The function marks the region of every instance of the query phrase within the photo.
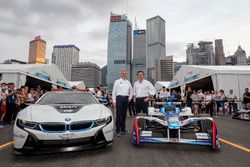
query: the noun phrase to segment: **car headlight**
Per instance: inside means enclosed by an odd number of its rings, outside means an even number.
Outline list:
[[[110,123],[112,121],[112,117],[110,116],[108,116],[108,117],[100,119],[94,121],[96,126],[98,126]]]
[[[24,120],[18,119],[17,120],[16,125],[20,128],[26,128],[39,130],[39,128],[38,123]]]

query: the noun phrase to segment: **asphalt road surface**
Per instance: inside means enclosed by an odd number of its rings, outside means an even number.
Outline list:
[[[113,146],[95,150],[76,152],[55,154],[27,156],[17,156],[12,154],[12,145],[8,142],[12,141],[12,126],[8,126],[4,129],[0,129],[0,167],[19,167],[23,166],[48,167],[62,166],[67,167],[75,166],[82,167],[152,167],[198,167],[250,167],[250,122],[231,119],[231,116],[218,116],[216,120],[219,133],[219,137],[223,140],[221,150],[217,152],[211,151],[209,147],[200,146],[175,144],[145,144],[139,147],[131,145],[130,136],[115,137]],[[127,122],[127,126],[130,131],[132,128],[133,118],[128,117]]]

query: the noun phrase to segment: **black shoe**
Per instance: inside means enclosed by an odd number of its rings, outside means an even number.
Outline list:
[[[129,133],[126,129],[125,131],[121,131],[121,134],[124,135],[128,135]]]

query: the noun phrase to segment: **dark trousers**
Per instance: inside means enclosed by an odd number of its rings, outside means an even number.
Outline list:
[[[128,104],[128,96],[117,96],[116,99],[116,131],[117,133],[124,132],[126,128],[126,120]]]
[[[3,120],[4,120],[5,123],[9,123],[10,125],[12,118],[13,114],[16,114],[16,104],[14,103],[6,103],[6,112]]]
[[[148,102],[146,102],[143,100],[147,97],[142,97],[144,98],[136,98],[135,106],[136,112],[137,114],[142,112],[147,114],[148,116]]]
[[[129,112],[130,116],[135,116],[136,115],[135,106],[133,101],[132,99],[129,103],[129,107],[127,108],[129,108]]]
[[[232,101],[230,102],[229,103],[229,114],[231,114],[232,113],[232,109],[233,109],[233,114],[235,114],[237,110],[237,104]]]

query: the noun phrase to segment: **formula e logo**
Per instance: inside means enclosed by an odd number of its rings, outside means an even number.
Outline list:
[[[71,118],[65,118],[65,121],[71,121]]]

